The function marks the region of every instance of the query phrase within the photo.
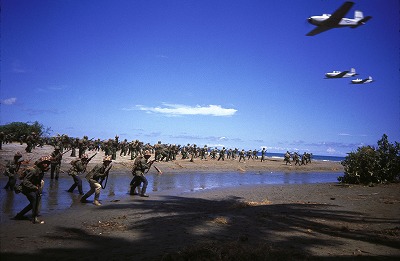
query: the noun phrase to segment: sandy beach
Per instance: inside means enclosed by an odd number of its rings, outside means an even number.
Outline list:
[[[45,224],[33,224],[28,220],[1,219],[1,260],[26,260],[30,259],[55,260],[187,260],[194,257],[214,256],[213,260],[230,260],[234,255],[238,260],[273,259],[288,259],[303,260],[325,258],[396,259],[400,258],[400,184],[368,186],[354,185],[341,185],[337,183],[316,184],[262,185],[245,185],[237,187],[211,189],[193,192],[152,191],[149,198],[125,195],[113,200],[103,200],[100,208],[90,204],[80,204],[78,195],[73,197],[73,202],[67,209],[60,211],[43,210],[41,217]],[[214,173],[229,171],[244,173],[253,171],[316,172],[334,172],[343,173],[343,167],[337,162],[314,161],[306,166],[286,166],[281,159],[268,158],[266,162],[253,161],[239,162],[226,160],[222,162],[214,160],[200,161],[178,160],[171,162],[156,162],[164,174],[208,171]],[[34,161],[41,156],[51,153],[52,147],[37,148],[30,154],[25,154],[24,145],[14,144],[4,144],[0,157],[1,167],[17,150],[23,152],[24,158]],[[117,157],[113,170],[129,172],[131,162],[128,157]],[[63,158],[62,169],[67,170],[72,159],[67,152]],[[89,168],[102,160],[103,153],[99,152],[90,164]],[[0,180],[3,185],[7,177],[1,176]],[[2,192],[2,197],[11,197],[8,193]],[[26,200],[22,194],[13,196]]]

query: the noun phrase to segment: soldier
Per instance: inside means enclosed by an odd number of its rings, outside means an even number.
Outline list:
[[[2,150],[2,145],[4,141],[5,136],[4,132],[0,132],[0,150]]]
[[[51,179],[54,179],[54,173],[55,175],[55,179],[58,180],[59,176],[61,163],[62,157],[63,154],[60,152],[60,148],[59,146],[55,146],[54,150],[51,154]]]
[[[266,150],[267,149],[263,148],[261,154],[261,162],[265,161],[265,158]]]
[[[10,159],[6,165],[6,169],[4,175],[8,177],[9,179],[4,189],[6,189],[10,188],[10,190],[14,190],[15,185],[17,180],[17,175],[22,162],[22,154],[19,152],[17,152],[14,156],[14,158],[12,162]]]
[[[135,194],[135,189],[140,186],[141,183],[143,183],[143,187],[142,187],[140,196],[143,197],[149,197],[149,195],[145,193],[148,185],[148,182],[145,176],[145,172],[146,174],[155,160],[148,162],[150,161],[148,161],[151,156],[151,155],[150,151],[146,150],[143,157],[137,157],[135,160],[134,165],[132,170],[132,174],[135,176],[131,182],[130,184],[131,186],[130,194],[133,195]]]
[[[237,148],[236,147],[233,151],[232,155],[232,159],[235,160],[239,152]]]
[[[246,154],[246,156],[248,157],[248,161],[251,157],[254,161],[254,159],[252,155],[252,150],[248,150]]]
[[[298,165],[300,166],[301,165],[300,162],[300,158],[297,152],[295,152],[293,156],[293,161],[295,161],[295,165],[299,164]]]
[[[243,148],[242,151],[239,152],[239,162],[240,162],[242,158],[245,163],[245,152]]]
[[[73,193],[74,189],[78,187],[79,194],[83,195],[82,182],[81,177],[80,179],[79,174],[86,172],[86,170],[87,166],[90,161],[97,153],[96,153],[88,159],[88,155],[86,154],[82,155],[82,158],[71,161],[71,167],[68,171],[68,175],[72,176],[74,183],[67,192]]]
[[[128,149],[128,144],[127,139],[124,139],[124,141],[120,143],[120,158],[123,154],[123,156],[126,156]]]
[[[103,160],[103,163],[101,164],[96,165],[92,170],[87,173],[86,178],[88,181],[91,189],[82,197],[80,201],[83,203],[87,203],[87,198],[91,196],[94,192],[95,194],[93,204],[100,207],[101,203],[99,201],[100,191],[101,187],[100,180],[101,178],[105,178],[108,174],[112,166],[111,163],[112,161],[111,156],[105,156]]]
[[[30,136],[29,134],[26,138],[26,142],[27,146],[25,149],[25,150],[27,153],[31,153],[34,146],[35,146],[36,140],[36,133],[34,132],[32,132]]]
[[[233,152],[231,148],[227,151],[227,159],[231,159],[232,158],[232,154]]]
[[[24,215],[29,211],[32,210],[32,223],[44,223],[39,221],[37,217],[39,212],[39,208],[43,186],[44,184],[43,177],[45,172],[49,170],[50,156],[45,157],[41,157],[38,161],[36,161],[33,167],[27,168],[24,172],[24,176],[23,180],[21,184],[22,188],[22,193],[26,196],[30,203],[21,211],[15,216],[15,219],[24,219]]]
[[[206,161],[207,157],[206,154],[208,149],[207,146],[208,145],[203,145],[205,146],[201,149],[200,154],[200,158],[201,160],[205,159]]]
[[[258,150],[254,149],[256,150],[253,150],[253,159],[258,159],[259,158],[258,155]]]
[[[116,135],[114,141],[112,141],[111,146],[111,152],[112,160],[116,160],[117,151],[119,146],[119,136]]]
[[[225,155],[226,150],[224,146],[220,152],[219,151],[219,155],[218,162],[221,158],[223,162],[224,161]]]
[[[291,153],[290,155],[289,151],[287,151],[284,156],[284,161],[286,164],[287,165],[289,163],[291,167],[290,157],[291,159]]]
[[[190,162],[194,162],[194,158],[196,157],[197,145],[195,144],[194,143],[192,148],[191,146],[189,152],[190,152],[190,156],[191,154]]]

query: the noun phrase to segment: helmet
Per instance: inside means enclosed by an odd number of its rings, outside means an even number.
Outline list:
[[[16,158],[21,158],[22,156],[22,154],[18,151],[17,151],[14,156]]]
[[[53,157],[50,156],[42,156],[42,157],[38,159],[35,163],[35,165],[45,164],[49,164],[51,162],[51,158]]]
[[[112,160],[111,156],[106,156],[103,158],[103,162],[112,162]]]
[[[144,156],[146,156],[150,157],[151,155],[150,151],[148,150],[147,149],[144,153]]]

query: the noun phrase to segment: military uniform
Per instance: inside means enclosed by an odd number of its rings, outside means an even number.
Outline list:
[[[224,146],[223,149],[220,151],[218,160],[218,162],[221,158],[223,162],[224,161],[225,155],[226,150]]]
[[[15,216],[15,219],[22,219],[25,214],[32,209],[32,219],[33,223],[38,223],[39,221],[37,218],[39,212],[39,208],[43,186],[44,184],[43,177],[45,172],[49,169],[48,165],[50,164],[50,157],[42,157],[37,161],[33,167],[27,168],[24,172],[24,177],[22,183],[21,182],[22,188],[22,193],[26,196],[30,203],[21,211]]]
[[[239,161],[240,163],[241,159],[243,159],[245,163],[245,152],[243,148],[242,151],[239,152]]]
[[[137,157],[135,160],[134,166],[132,170],[132,174],[135,175],[130,184],[131,186],[131,194],[133,195],[136,188],[140,186],[141,183],[143,183],[143,186],[141,190],[141,194],[139,194],[143,197],[149,197],[146,193],[146,191],[148,184],[147,178],[145,176],[145,171],[150,169],[152,163],[149,163],[148,160],[149,159],[151,155],[149,151],[145,151],[144,156],[142,157]]]
[[[83,155],[82,159],[79,159],[71,161],[71,163],[72,167],[68,170],[68,175],[69,175],[73,178],[74,182],[74,183],[70,188],[68,191],[68,192],[72,193],[77,186],[78,188],[79,194],[83,195],[82,181],[80,177],[79,178],[79,174],[84,172],[86,171],[87,163],[86,161],[87,157],[88,156]]]
[[[266,150],[267,149],[263,148],[261,154],[261,161],[262,163],[265,159]]]
[[[100,179],[104,179],[108,174],[108,171],[111,167],[110,163],[112,162],[111,158],[110,156],[106,156],[103,160],[103,164],[97,164],[92,170],[87,173],[86,178],[88,181],[91,189],[81,198],[81,203],[87,203],[86,199],[92,195],[94,192],[95,194],[93,204],[97,205],[97,206],[101,205],[99,201],[100,191],[101,188]]]
[[[4,189],[6,189],[10,188],[10,190],[14,190],[14,188],[16,184],[18,172],[21,164],[23,160],[22,159],[22,154],[19,152],[18,152],[14,155],[14,159],[6,164],[6,169],[4,173],[4,175],[8,177],[9,179]]]
[[[61,162],[62,158],[62,154],[60,151],[60,147],[56,146],[54,152],[51,153],[51,179],[54,179],[58,180],[60,171]]]

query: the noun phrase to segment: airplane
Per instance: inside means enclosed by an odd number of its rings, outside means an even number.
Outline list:
[[[356,28],[359,26],[363,25],[373,17],[369,16],[364,17],[362,11],[355,11],[354,19],[348,18],[343,18],[348,12],[354,4],[354,2],[345,2],[342,6],[337,9],[333,14],[324,14],[321,16],[312,16],[308,18],[308,22],[312,24],[318,26],[310,32],[305,36],[313,36],[323,32],[334,28],[345,27]]]
[[[371,76],[367,77],[369,78],[363,79],[359,79],[351,80],[351,83],[354,84],[364,84],[373,82],[373,80]]]
[[[345,78],[352,77],[359,74],[356,73],[356,70],[353,68],[352,67],[350,71],[342,71],[344,72],[339,71],[335,71],[328,73],[325,74],[325,75],[327,79],[332,78]]]

